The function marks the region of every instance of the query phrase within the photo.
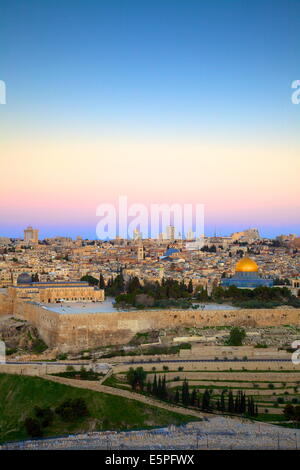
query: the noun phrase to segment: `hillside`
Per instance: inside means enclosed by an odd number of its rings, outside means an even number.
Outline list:
[[[5,374],[0,374],[0,442],[23,439],[28,438],[23,423],[26,417],[33,414],[34,406],[55,408],[65,400],[81,397],[85,399],[89,410],[90,416],[74,423],[64,423],[57,417],[54,422],[47,430],[45,436],[61,435],[75,432],[101,430],[114,430],[146,428],[174,424],[178,425],[196,419],[189,416],[185,416],[124,398],[77,388],[48,381],[40,378]]]
[[[0,319],[0,339],[4,341],[6,345],[6,353],[9,355],[17,352],[22,353],[33,353],[37,354],[41,353],[47,349],[47,346],[39,335],[37,328],[30,324],[24,320],[9,317]]]

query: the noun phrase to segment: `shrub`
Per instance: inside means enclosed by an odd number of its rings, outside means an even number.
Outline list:
[[[57,357],[57,360],[66,360],[67,358],[67,354],[65,353],[61,353],[63,354],[59,354]]]
[[[244,329],[243,328],[235,327],[231,329],[229,337],[225,342],[226,345],[231,346],[241,346],[243,343],[244,338],[245,340],[246,334],[246,333]]]
[[[74,421],[79,418],[86,416],[88,416],[89,412],[84,399],[80,398],[70,399],[66,400],[57,407],[55,411],[60,417],[64,421]]]
[[[42,427],[46,427],[52,424],[54,418],[54,414],[52,410],[49,407],[45,408],[41,408],[37,406],[34,409],[35,416],[39,419],[42,426]]]
[[[33,418],[27,417],[24,422],[24,424],[27,434],[31,437],[41,437],[43,436],[43,432],[42,427],[40,422],[37,418]]]

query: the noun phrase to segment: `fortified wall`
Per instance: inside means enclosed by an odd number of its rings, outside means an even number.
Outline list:
[[[291,325],[300,326],[300,309],[285,308],[279,309],[251,309],[226,311],[218,310],[197,311],[193,310],[148,310],[127,312],[76,314],[61,314],[53,312],[33,303],[19,301],[14,304],[13,313],[16,317],[23,318],[35,325],[44,341],[50,346],[57,347],[62,352],[83,350],[101,346],[124,344],[130,341],[137,332],[181,326],[190,327],[217,326],[254,326],[261,327],[268,326]]]
[[[0,293],[0,316],[8,315],[12,315],[13,313],[13,301],[8,295],[4,293]]]
[[[300,309],[286,308],[264,309],[224,310],[208,310],[204,311],[186,310],[147,310],[127,312],[99,313],[65,314],[53,312],[35,302],[18,299],[11,300],[9,296],[0,292],[0,315],[12,315],[26,320],[38,328],[39,333],[48,346],[57,347],[60,352],[77,351],[103,346],[125,344],[130,341],[137,332],[181,326],[186,327],[223,326],[249,326],[258,327],[288,325],[300,326]]]

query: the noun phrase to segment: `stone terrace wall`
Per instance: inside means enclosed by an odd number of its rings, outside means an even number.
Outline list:
[[[17,302],[14,307],[14,315],[24,318],[36,326],[45,342],[50,346],[57,346],[60,351],[78,351],[105,345],[115,345],[127,343],[137,332],[155,329],[161,329],[180,326],[193,327],[234,325],[257,326],[300,325],[300,309],[253,309],[225,311],[219,310],[196,311],[192,310],[155,310],[126,312],[82,314],[60,314],[44,309],[40,306],[31,303]]]
[[[55,374],[65,372],[67,367],[66,365],[62,364],[61,365],[48,363],[50,364],[43,363],[45,364],[10,364],[8,363],[4,364],[0,363],[0,374],[10,374],[23,375],[40,376],[44,376],[48,374]],[[73,368],[78,371],[81,369],[82,365],[74,365]],[[92,366],[84,364],[85,369],[91,369]]]

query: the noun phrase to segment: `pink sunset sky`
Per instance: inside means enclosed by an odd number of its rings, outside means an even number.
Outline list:
[[[1,185],[1,217],[2,235],[21,236],[23,227],[30,224],[41,229],[41,236],[60,234],[75,236],[76,234],[96,238],[95,230],[97,222],[96,209],[99,204],[108,203],[117,204],[119,195],[127,195],[129,204],[142,203],[147,205],[154,203],[200,203],[205,205],[205,230],[208,234],[215,231],[225,234],[235,230],[256,226],[268,235],[278,234],[286,229],[297,230],[299,226],[299,147],[290,145],[287,152],[287,147],[279,142],[272,144],[261,139],[255,143],[231,142],[226,140],[215,143],[211,141],[187,139],[130,139],[120,136],[116,139],[85,139],[74,136],[67,139],[27,139],[15,141],[8,139],[2,143],[5,158],[2,163],[2,172],[5,176]]]

